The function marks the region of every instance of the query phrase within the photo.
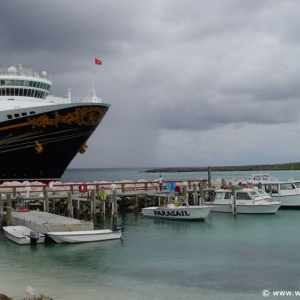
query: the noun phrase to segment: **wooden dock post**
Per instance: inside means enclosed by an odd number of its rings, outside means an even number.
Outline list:
[[[194,205],[198,205],[198,197],[196,184],[194,182],[193,187],[193,191],[194,201]]]
[[[211,168],[212,167],[208,166],[208,187],[211,188]]]
[[[99,185],[96,185],[96,200],[98,198],[99,201],[100,199],[100,192]]]
[[[183,195],[185,203],[188,203],[187,194],[187,187],[185,184],[183,187],[183,192],[182,190],[183,194]]]
[[[12,216],[11,211],[12,213],[11,200],[11,194],[7,194],[6,197],[7,201],[6,206],[6,218],[7,226],[11,226],[12,222]]]
[[[272,185],[270,184],[268,184],[268,192],[271,197],[272,197]]]
[[[51,199],[51,213],[55,213],[55,206],[56,200],[55,199]]]
[[[204,205],[204,195],[202,181],[200,184],[200,197],[201,205]]]
[[[223,178],[222,181],[222,187],[226,186],[226,182]]]
[[[102,201],[101,202],[102,207],[101,212],[101,216],[104,221],[105,219],[105,208],[106,210],[105,204],[105,200],[104,200]]]
[[[96,192],[93,188],[93,191],[92,189],[90,194],[91,198],[91,222],[92,220],[95,224],[96,220],[96,207],[95,203],[96,199]]]
[[[72,193],[70,192],[68,192],[68,217],[73,218],[73,208],[72,197]]]
[[[236,200],[235,187],[233,184],[231,187],[233,199],[232,200],[232,212],[235,217],[237,213],[236,206]]]
[[[117,227],[117,194],[115,188],[113,191],[113,207],[112,211],[113,215],[112,214],[113,218],[112,218],[113,220],[112,221],[113,229],[116,225]]]
[[[49,212],[49,208],[48,195],[48,189],[47,191],[46,187],[43,187],[44,203],[44,212]]]
[[[73,187],[71,184],[70,189],[71,194],[75,193],[74,192],[74,185]]]
[[[2,199],[2,195],[0,192],[0,228],[2,228],[3,224],[3,204]]]

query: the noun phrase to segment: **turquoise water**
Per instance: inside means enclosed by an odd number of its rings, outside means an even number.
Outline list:
[[[54,243],[32,246],[18,246],[7,240],[3,232],[0,233],[0,292],[15,297],[21,296],[28,285],[55,299],[137,299],[263,299],[262,290],[277,291],[300,291],[300,263],[299,258],[300,240],[298,231],[300,227],[300,210],[280,210],[274,215],[239,215],[235,218],[230,214],[212,213],[204,222],[196,222],[148,219],[143,217],[138,213],[126,213],[118,215],[118,223],[123,224],[125,228],[121,240],[71,245]],[[111,226],[108,218],[105,223],[95,226],[101,228]],[[124,177],[116,180],[133,179]],[[124,175],[130,176],[130,172]]]

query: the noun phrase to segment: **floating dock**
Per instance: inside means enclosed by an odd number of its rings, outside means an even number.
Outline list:
[[[12,224],[16,226],[19,225],[28,227],[40,233],[45,234],[48,232],[72,231],[76,231],[93,230],[94,228],[94,223],[89,221],[85,221],[57,215],[45,212],[37,211],[22,212],[18,212],[12,211]]]

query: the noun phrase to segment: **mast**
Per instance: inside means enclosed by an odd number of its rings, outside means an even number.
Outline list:
[[[95,72],[95,54],[94,56],[94,65],[93,69],[94,67],[93,74],[93,100],[98,97],[96,95],[95,85],[95,81],[96,77]]]

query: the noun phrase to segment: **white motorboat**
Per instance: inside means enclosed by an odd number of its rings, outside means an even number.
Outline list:
[[[3,229],[8,239],[20,245],[37,244],[39,244],[44,243],[45,239],[45,235],[37,232],[25,226],[4,226]]]
[[[89,242],[104,241],[108,240],[119,239],[121,238],[122,230],[120,227],[119,229],[115,230],[107,229],[97,230],[77,231],[55,232],[47,232],[47,235],[51,237],[55,242],[60,243],[78,243]]]
[[[281,205],[281,202],[273,201],[271,197],[264,190],[255,188],[243,188],[245,189],[236,190],[235,194],[236,202],[236,212],[242,214],[275,214]],[[220,189],[215,191],[215,195],[213,201],[205,203],[207,204],[211,203],[213,205],[212,212],[221,212],[232,213],[234,208],[234,201],[231,190],[225,189]]]
[[[287,207],[300,206],[300,181],[298,180],[290,180],[286,181],[273,181],[265,182],[262,184],[262,188],[267,192],[271,194],[274,200],[282,202],[282,206]]]
[[[161,219],[186,220],[204,220],[209,214],[212,208],[211,206],[207,205],[196,205],[190,206],[187,201],[184,205],[179,205],[177,199],[176,194],[171,192],[172,193],[164,192],[166,193],[161,193],[157,194],[161,197],[162,195],[165,199],[164,203],[165,202],[163,206],[148,207],[142,208],[142,213],[144,217],[147,217]]]

